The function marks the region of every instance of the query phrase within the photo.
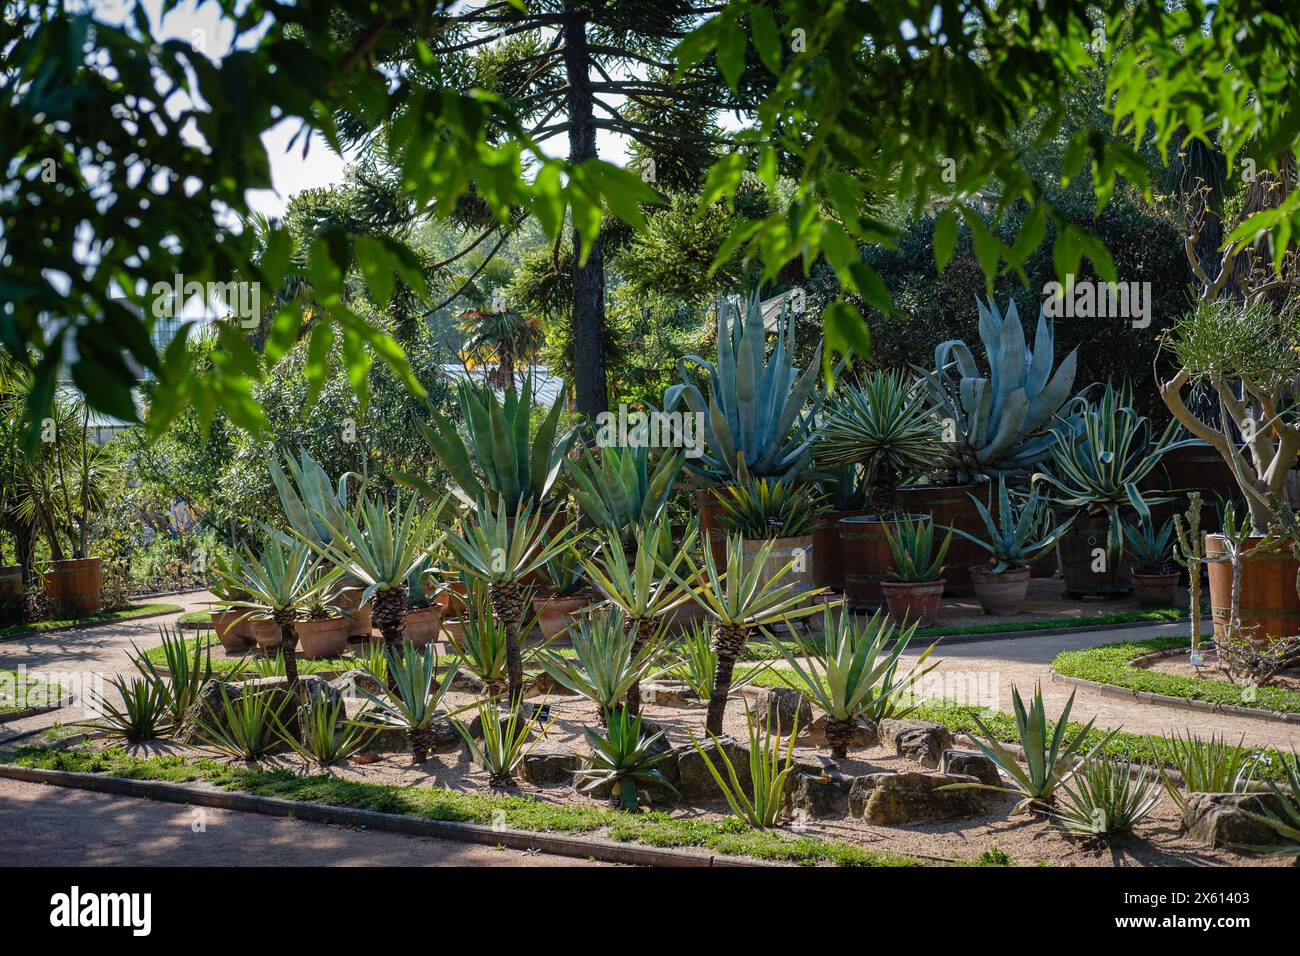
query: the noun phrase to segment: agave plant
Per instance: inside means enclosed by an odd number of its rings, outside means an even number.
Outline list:
[[[445,544],[466,573],[486,583],[493,611],[505,629],[510,702],[522,700],[524,677],[520,641],[520,623],[529,602],[529,590],[525,578],[577,541],[571,526],[565,525],[552,532],[555,515],[544,518],[527,503],[513,516],[505,498],[498,498],[495,510],[482,501],[473,513],[461,521],[458,532],[447,537]]]
[[[903,478],[942,467],[941,424],[928,404],[923,386],[901,372],[876,370],[867,374],[860,384],[849,384],[827,402],[816,454],[818,464],[833,467],[855,464],[863,466],[872,506],[882,513],[894,511],[896,504],[896,488]]]
[[[470,579],[465,598],[465,611],[460,620],[460,633],[450,635],[450,641],[464,668],[483,681],[489,695],[498,696],[506,689],[508,682],[506,629],[504,624],[493,612],[487,586],[482,582]],[[531,646],[522,652],[522,665],[527,666],[531,660],[545,645]],[[521,622],[520,633],[528,633],[536,623],[537,614]]]
[[[815,416],[826,395],[817,385],[821,350],[820,342],[807,370],[801,373],[793,364],[794,328],[790,311],[784,303],[776,324],[777,340],[773,354],[765,359],[766,328],[757,290],[749,299],[742,314],[740,307],[720,298],[717,308],[717,364],[695,355],[684,356],[677,365],[681,381],[665,391],[664,410],[687,410],[703,419],[707,448],[699,458],[686,461],[689,472],[713,482],[726,484],[740,479],[742,466],[753,477],[791,478],[808,463],[815,430]],[[700,367],[708,374],[708,398],[687,372],[688,362]]]
[[[626,617],[621,609],[613,607],[591,609],[577,616],[569,629],[574,657],[568,658],[551,651],[539,656],[540,667],[559,684],[595,703],[602,713],[617,708],[635,683],[652,679],[666,672],[668,667],[662,660],[662,641],[650,640],[634,650],[637,640],[636,631],[626,627]]]
[[[1244,734],[1236,745],[1230,744],[1226,738],[1213,735],[1207,740],[1195,737],[1188,731],[1184,736],[1176,731],[1161,741],[1164,758],[1181,777],[1181,785],[1162,767],[1160,771],[1161,780],[1171,799],[1181,811],[1185,805],[1184,793],[1242,793],[1252,788],[1258,764],[1258,755],[1244,747]]]
[[[198,697],[203,685],[213,677],[210,644],[202,639],[188,640],[168,626],[159,629],[162,652],[166,673],[165,677],[148,657],[133,646],[132,661],[143,677],[162,686],[166,693],[166,701],[172,723],[178,726]]]
[[[295,542],[273,535],[258,556],[247,555],[236,576],[226,584],[242,593],[243,598],[216,603],[235,609],[243,610],[273,620],[280,629],[280,650],[284,657],[285,675],[291,687],[297,687],[298,675],[295,648],[296,636],[292,624],[302,616],[305,607],[315,601],[320,592],[330,590],[343,572],[337,569],[320,575],[311,547],[305,541]]]
[[[972,494],[971,496],[987,531],[982,538],[954,526],[950,531],[978,545],[990,553],[994,572],[999,573],[1030,565],[1040,557],[1051,550],[1073,524],[1073,517],[1060,525],[1055,524],[1046,498],[1035,488],[1017,503],[1008,490],[1004,476],[999,476],[997,486],[997,518],[992,513],[994,507],[992,487],[987,507]]]
[[[1169,518],[1158,529],[1150,518],[1132,523],[1125,523],[1123,527],[1126,553],[1133,561],[1135,570],[1141,573],[1166,573],[1174,569],[1174,547],[1175,539],[1174,518]]]
[[[815,636],[796,636],[796,651],[777,640],[771,641],[794,673],[796,689],[827,714],[826,737],[834,759],[845,759],[855,736],[858,717],[866,717],[874,721],[905,716],[917,705],[905,706],[902,699],[938,662],[926,664],[936,645],[930,645],[901,677],[897,673],[900,661],[915,632],[916,625],[900,630],[884,612],[878,612],[863,626],[852,613],[824,607],[822,633]]]
[[[784,481],[760,478],[729,485],[719,496],[719,523],[725,530],[737,532],[747,539],[762,540],[799,537],[811,534],[818,526],[826,510],[809,492],[808,487]]]
[[[926,582],[938,580],[943,568],[943,562],[951,542],[952,533],[950,529],[936,552],[934,546],[934,520],[927,516],[914,518],[906,515],[897,518],[892,527],[888,522],[883,526],[893,561],[893,575],[903,582]]]
[[[664,454],[652,470],[649,447],[623,447],[611,445],[602,448],[598,459],[590,449],[585,449],[581,460],[566,459],[564,465],[574,487],[574,498],[586,518],[598,527],[615,529],[628,541],[639,528],[655,521],[663,514],[684,460],[681,452]]]
[[[976,745],[1012,782],[1011,788],[980,783],[956,784],[941,789],[977,788],[1009,793],[1022,797],[1012,813],[1026,812],[1032,808],[1050,808],[1054,803],[1057,790],[1072,778],[1080,764],[1085,764],[1114,738],[1119,730],[1111,730],[1085,752],[1084,744],[1096,718],[1089,720],[1070,741],[1065,740],[1069,716],[1076,696],[1073,691],[1053,728],[1049,728],[1040,685],[1036,685],[1032,706],[1027,710],[1016,686],[1012,688],[1012,700],[1019,741],[1024,755],[1020,758],[1001,744],[978,715],[971,715],[985,738],[974,737]]]
[[[267,754],[281,742],[276,728],[283,725],[283,717],[293,704],[294,697],[270,693],[243,693],[232,701],[224,683],[219,689],[221,700],[221,719],[213,722],[200,718],[200,729],[208,745],[227,756],[244,761],[254,761]]]
[[[121,707],[107,697],[99,696],[90,701],[90,709],[99,714],[99,718],[84,725],[130,743],[138,743],[156,738],[171,727],[168,689],[162,681],[148,676],[134,677],[129,681],[119,676],[108,679],[110,685],[115,688],[122,701]]]
[[[754,798],[749,797],[725,748],[716,746],[726,770],[725,778],[692,734],[691,741],[720,789],[733,813],[754,828],[769,828],[775,826],[782,810],[787,780],[793,771],[793,748],[798,729],[797,713],[790,733],[784,740],[773,732],[771,715],[764,721],[762,730],[747,708],[746,713],[749,735],[749,778]],[[710,737],[718,744],[717,735],[710,732]],[[783,742],[785,751],[783,760],[781,754]]]
[[[814,482],[820,496],[837,512],[857,511],[867,509],[870,499],[870,489],[865,468],[858,464],[853,463],[832,467],[821,468],[822,475]]]
[[[1014,301],[1010,301],[1004,317],[992,300],[986,305],[978,300],[980,337],[985,350],[989,375],[985,378],[966,344],[958,339],[941,343],[935,350],[934,369],[923,374],[931,401],[944,423],[948,441],[946,463],[964,482],[988,476],[1023,474],[1047,458],[1056,439],[1049,426],[1056,413],[1070,397],[1077,366],[1077,348],[1070,353],[1053,374],[1054,346],[1053,328],[1041,308],[1033,348],[1029,351]]]
[[[454,480],[458,497],[470,507],[484,500],[503,500],[511,516],[524,506],[536,508],[550,495],[568,452],[579,434],[575,427],[559,435],[558,431],[564,400],[560,394],[533,433],[534,380],[531,372],[524,377],[519,392],[507,387],[500,402],[493,387],[461,381],[457,393],[467,438],[462,439],[455,426],[435,409],[430,408],[433,428],[417,420],[416,427]],[[421,491],[432,500],[439,497],[426,482],[401,473],[399,480]]]
[[[1266,781],[1268,788],[1274,799],[1281,808],[1281,813],[1266,809],[1263,815],[1243,810],[1246,816],[1272,828],[1286,842],[1276,845],[1249,846],[1243,847],[1257,852],[1300,856],[1300,757],[1293,751],[1289,758],[1281,754],[1281,765],[1286,785],[1282,786],[1273,780]]]
[[[490,787],[508,787],[515,783],[514,772],[523,759],[542,740],[551,724],[534,732],[531,718],[524,716],[522,702],[515,702],[503,719],[495,699],[485,699],[478,702],[478,723],[481,728],[482,738],[476,738],[469,728],[458,720],[452,722],[468,746],[475,761],[488,772]]]
[[[741,536],[733,534],[726,538],[725,569],[719,570],[712,548],[703,548],[703,567],[697,566],[688,554],[686,561],[687,575],[671,574],[679,584],[689,589],[692,598],[715,619],[713,646],[717,656],[715,680],[708,707],[706,726],[710,733],[720,734],[735,666],[750,636],[756,631],[778,622],[787,622],[816,613],[817,608],[806,600],[822,592],[803,590],[798,582],[785,577],[798,558],[772,572],[768,565],[773,542],[765,542],[750,562],[745,561]]]
[[[389,682],[388,692],[381,697],[363,689],[361,693],[373,707],[357,720],[358,725],[374,729],[395,728],[406,730],[413,759],[418,762],[426,760],[435,740],[431,726],[444,696],[459,670],[459,663],[453,663],[440,682],[435,679],[437,655],[432,645],[419,649],[408,643],[403,643],[398,651],[386,647],[385,653]]]
[[[1052,471],[1035,474],[1034,482],[1043,481],[1054,490],[1054,501],[1059,507],[1077,513],[1108,515],[1107,552],[1116,558],[1123,552],[1122,511],[1130,508],[1144,521],[1151,521],[1150,505],[1172,502],[1173,496],[1139,490],[1139,486],[1169,450],[1200,444],[1196,439],[1174,440],[1179,426],[1172,419],[1161,435],[1155,438],[1150,421],[1132,407],[1129,387],[1117,388],[1107,383],[1098,402],[1091,401],[1088,388],[1072,399],[1053,432],[1058,438],[1051,448]]]
[[[669,756],[671,751],[654,747],[666,734],[662,729],[648,735],[642,730],[642,718],[624,708],[605,712],[602,718],[606,731],[603,736],[589,727],[584,732],[592,753],[587,765],[576,774],[580,790],[589,791],[603,784],[611,784],[617,792],[621,809],[634,812],[638,807],[637,783],[654,783],[675,791],[671,783],[655,765]]]
[[[679,660],[668,672],[671,677],[684,683],[702,700],[710,696],[716,680],[717,654],[712,645],[712,634],[699,621],[691,621],[671,649]],[[733,672],[731,688],[736,691],[753,683],[756,678],[771,669],[773,660],[766,660],[746,670]]]
[[[321,516],[331,537],[327,542],[317,543],[301,538],[340,572],[364,585],[361,602],[371,601],[373,621],[389,650],[395,650],[401,645],[407,608],[408,582],[412,573],[426,565],[428,551],[436,544],[437,524],[448,502],[446,495],[432,507],[421,512],[419,498],[413,495],[403,509],[400,495],[390,507],[385,500],[363,496],[355,517],[349,513],[341,514],[341,525],[332,518]]]
[[[630,561],[620,535],[611,528],[597,534],[598,547],[586,566],[587,577],[607,602],[623,613],[626,627],[633,634],[632,655],[636,655],[650,642],[665,615],[690,600],[688,589],[672,576],[683,564],[687,552],[694,548],[698,538],[698,526],[692,521],[679,545],[673,546],[669,524],[665,516],[637,530],[635,536],[636,554]],[[640,712],[639,678],[628,687],[625,703],[634,715]]]
[[[1159,803],[1159,792],[1155,773],[1146,765],[1135,769],[1131,760],[1122,761],[1096,756],[1084,763],[1071,779],[1062,785],[1063,805],[1052,814],[1068,831],[1081,836],[1109,836],[1128,833]]]
[[[341,697],[330,700],[323,697],[313,697],[296,712],[297,734],[279,720],[275,719],[275,730],[281,741],[304,760],[326,767],[347,759],[359,751],[375,734],[358,723],[345,720],[345,706]]]
[[[364,487],[364,477],[354,472],[344,472],[334,485],[323,467],[304,450],[300,449],[298,461],[287,456],[288,477],[275,459],[268,459],[268,467],[289,527],[303,537],[317,544],[324,544],[333,537],[329,525],[342,526],[342,517],[350,511],[348,484],[349,478],[356,479],[360,489]]]

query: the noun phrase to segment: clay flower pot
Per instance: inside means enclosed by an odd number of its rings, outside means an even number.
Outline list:
[[[254,645],[251,635],[251,624],[246,611],[230,610],[209,612],[214,632],[223,648],[229,653],[242,653]]]
[[[341,656],[346,649],[352,622],[345,617],[334,617],[320,620],[299,621],[294,624],[294,630],[304,657],[310,659],[336,658]]]
[[[921,582],[881,581],[880,586],[884,596],[890,616],[909,625],[914,623],[923,627],[933,623],[937,616],[941,598],[944,591],[945,581],[941,579],[936,581]]]
[[[573,621],[572,615],[591,604],[595,595],[590,591],[583,591],[573,595],[563,596],[536,596],[532,598],[532,611],[538,619],[538,625],[545,639],[552,640],[562,633]]]
[[[1135,570],[1132,576],[1135,597],[1139,605],[1145,607],[1169,607],[1173,605],[1176,590],[1180,577],[1180,571],[1153,573],[1139,572]]]
[[[1022,566],[998,573],[989,568],[972,568],[970,572],[973,589],[985,613],[998,616],[1011,616],[1019,613],[1025,604],[1031,572],[1030,566]]]
[[[249,618],[247,622],[251,638],[260,649],[273,655],[279,648],[281,637],[281,631],[279,626],[274,620]]]
[[[408,609],[403,630],[403,640],[418,648],[422,648],[437,639],[442,627],[442,620],[446,607],[445,602],[437,601],[427,607]]]

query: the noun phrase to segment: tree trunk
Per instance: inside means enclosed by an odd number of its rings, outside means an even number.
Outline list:
[[[394,657],[401,655],[406,614],[405,591],[401,587],[375,590],[372,597],[372,622],[380,631],[385,648]],[[394,671],[390,664],[388,671],[388,690],[396,694],[397,686]]]
[[[829,719],[826,725],[826,740],[831,748],[832,757],[837,760],[847,759],[849,746],[853,743],[856,732],[856,723],[850,720]]]
[[[581,243],[576,227],[573,232],[573,302],[572,325],[573,359],[577,411],[591,419],[607,409],[608,395],[603,351],[605,336],[605,281],[601,241],[598,235],[584,264],[581,260]],[[569,159],[576,164],[597,157],[590,70],[590,61],[586,33],[586,14],[578,10],[574,0],[565,0],[564,61],[568,86],[567,109],[569,124]]]
[[[416,762],[423,762],[427,759],[432,748],[434,735],[432,729],[428,727],[411,728],[407,731],[412,758]]]
[[[707,711],[706,728],[711,734],[720,735],[723,731],[723,722],[735,664],[743,649],[750,630],[744,627],[719,625],[715,630],[713,645],[717,658],[714,684]]]
[[[286,681],[291,692],[297,690],[299,679],[295,649],[295,637],[292,614],[276,613],[275,622],[279,625],[281,638],[279,647],[284,659]]]
[[[523,672],[519,625],[523,613],[524,587],[517,582],[506,582],[491,585],[490,598],[494,613],[504,630],[506,646],[506,657],[508,676],[508,699],[510,707],[516,706],[523,698]]]
[[[653,618],[629,620],[628,625],[636,630],[631,652],[634,660],[654,633],[655,625]],[[631,684],[625,696],[625,703],[628,713],[633,716],[638,716],[641,712],[641,698],[639,679]]]

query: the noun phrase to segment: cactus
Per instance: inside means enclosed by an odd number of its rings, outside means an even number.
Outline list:
[[[688,471],[713,482],[731,483],[740,479],[743,470],[755,478],[790,479],[800,472],[808,462],[815,432],[814,415],[824,399],[825,391],[816,387],[821,350],[820,342],[806,372],[793,367],[793,322],[787,305],[783,304],[776,326],[776,346],[765,360],[765,327],[757,292],[750,297],[742,315],[740,306],[719,299],[717,325],[718,356],[716,365],[696,355],[686,355],[676,363],[682,381],[664,391],[665,411],[688,410],[702,419],[707,449],[698,459],[686,461]],[[686,371],[689,362],[707,371],[709,380],[707,399]]]
[[[934,369],[923,374],[932,400],[944,422],[949,449],[948,464],[964,482],[983,476],[1013,475],[1028,471],[1047,458],[1055,439],[1049,428],[1053,416],[1070,397],[1077,364],[1077,348],[1062,361],[1053,376],[1054,341],[1052,327],[1041,309],[1033,349],[1028,351],[1014,301],[1009,303],[1004,317],[992,300],[987,305],[978,301],[980,337],[986,352],[990,375],[983,377],[968,346],[960,340],[949,340],[936,347]]]
[[[1202,507],[1202,494],[1195,490],[1188,495],[1189,507],[1185,516],[1174,515],[1173,519],[1177,543],[1174,556],[1189,569],[1189,606],[1191,621],[1191,644],[1193,656],[1199,652],[1201,608],[1200,599],[1200,564],[1204,562],[1205,556],[1200,529],[1200,519]],[[1183,524],[1184,517],[1187,523]]]

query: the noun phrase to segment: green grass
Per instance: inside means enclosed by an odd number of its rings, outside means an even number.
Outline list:
[[[1248,704],[1242,700],[1243,689],[1225,680],[1213,680],[1166,673],[1131,665],[1131,661],[1140,656],[1161,651],[1190,647],[1188,638],[1180,636],[1110,644],[1078,651],[1061,652],[1053,662],[1053,669],[1059,674],[1138,691],[1143,691],[1184,699],[1252,707],[1267,711],[1300,713],[1300,692],[1280,688],[1263,686],[1255,688],[1256,700]]]
[[[203,610],[198,611],[192,611],[181,615],[177,620],[177,625],[184,625],[201,624],[211,626],[211,616],[209,611]]]
[[[68,627],[126,620],[136,618],[168,614],[183,610],[180,605],[166,603],[137,604],[121,611],[102,612],[74,619],[54,620],[43,621],[32,624],[14,625],[0,629],[0,639],[21,636]]]
[[[1179,621],[1187,615],[1186,608],[1164,608],[1135,611],[1119,612],[1079,617],[1017,621],[1006,621],[953,628],[941,626],[935,626],[918,629],[914,639],[981,634],[994,634],[1046,629],[1058,630],[1085,629],[1099,626],[1129,624],[1155,624]]]
[[[0,669],[0,714],[9,714],[55,703],[60,699],[61,691],[59,687],[26,674],[21,675],[23,685],[19,686],[20,675],[18,671],[9,669]]]
[[[213,647],[212,665],[213,671],[219,677],[227,676],[238,667],[242,658],[224,656],[219,643],[211,635],[200,635],[186,639],[191,647],[201,641]],[[299,658],[298,663],[299,674],[346,671],[357,666],[353,658],[329,658],[310,660]],[[144,650],[144,656],[156,666],[165,666],[166,660],[161,644]],[[251,665],[253,649],[249,648],[249,662]]]
[[[797,836],[777,831],[752,830],[738,820],[710,821],[678,819],[657,810],[633,815],[602,807],[551,804],[528,797],[462,793],[441,788],[419,786],[401,787],[344,780],[328,775],[304,776],[285,769],[266,770],[208,759],[188,760],[180,756],[134,757],[117,747],[95,752],[39,748],[19,750],[14,762],[27,767],[109,775],[131,779],[180,783],[205,782],[231,791],[437,820],[490,824],[499,817],[508,828],[533,832],[590,833],[605,831],[610,839],[659,847],[693,847],[720,853],[797,864],[824,863],[843,866],[916,866],[921,861],[904,855],[868,849],[848,841]]]

